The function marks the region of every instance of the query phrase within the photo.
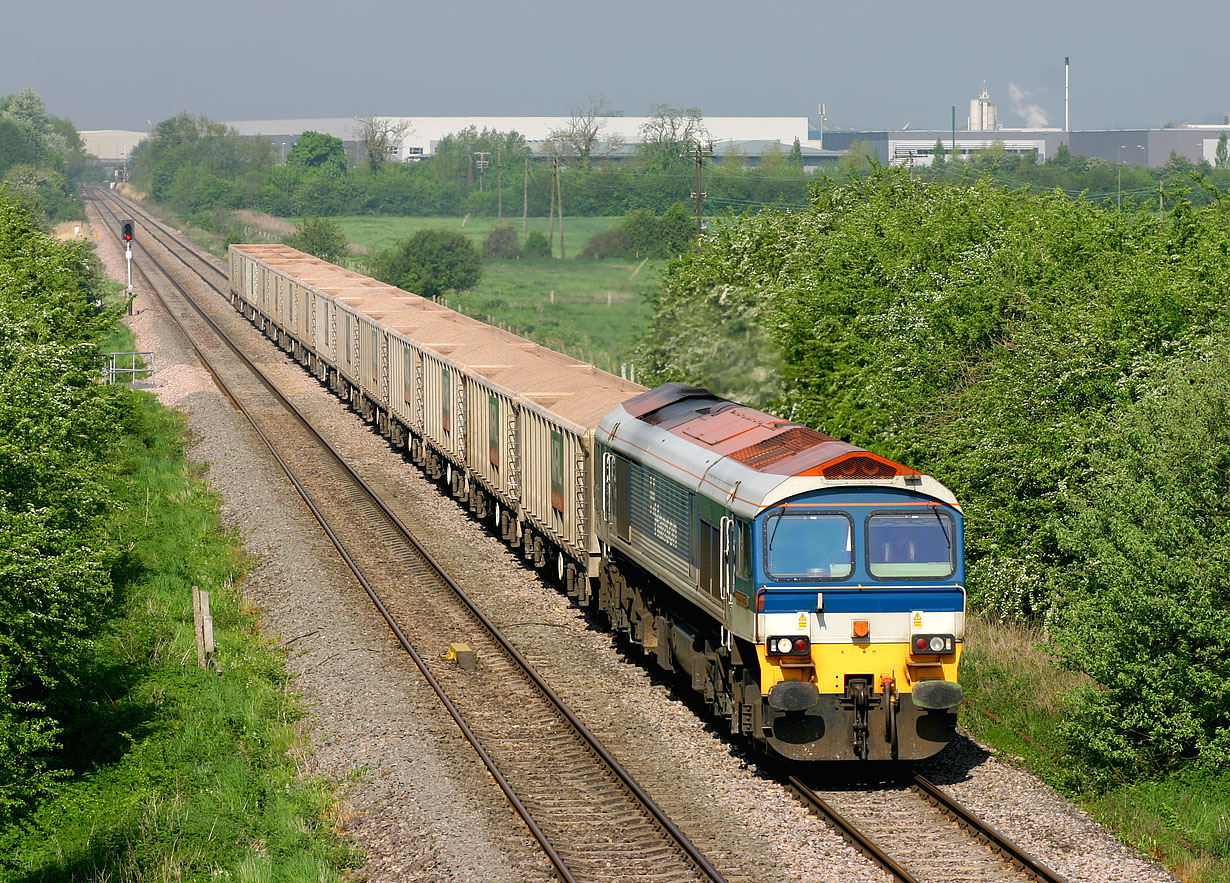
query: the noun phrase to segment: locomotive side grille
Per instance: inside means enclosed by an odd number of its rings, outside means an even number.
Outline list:
[[[815,430],[805,427],[793,427],[779,434],[739,450],[729,455],[733,459],[753,469],[760,470],[823,443],[835,440]]]
[[[897,473],[895,468],[889,464],[867,456],[853,456],[825,468],[822,474],[827,479],[874,479],[893,478]]]

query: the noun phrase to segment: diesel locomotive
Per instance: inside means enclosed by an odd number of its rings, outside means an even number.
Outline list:
[[[554,575],[580,606],[595,609],[661,668],[680,673],[734,732],[786,758],[802,761],[917,760],[938,753],[954,734],[965,611],[962,512],[951,491],[926,474],[796,423],[728,401],[697,387],[671,383],[650,390],[413,295],[281,245],[234,245],[229,249],[232,304],[346,402],[538,568]]]

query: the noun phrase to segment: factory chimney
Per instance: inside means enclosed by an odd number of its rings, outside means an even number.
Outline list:
[[[1070,58],[1065,56],[1065,132],[1070,135],[1070,118],[1069,114],[1070,108],[1069,83],[1069,66]]]

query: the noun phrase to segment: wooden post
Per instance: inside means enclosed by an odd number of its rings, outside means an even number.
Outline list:
[[[195,584],[192,588],[192,595],[194,618],[194,628],[196,640],[198,664],[201,669],[207,668],[206,656],[214,652],[213,620],[209,608],[209,593],[201,591]]]
[[[523,244],[528,234],[528,174],[529,158],[525,157],[525,168],[523,190]]]

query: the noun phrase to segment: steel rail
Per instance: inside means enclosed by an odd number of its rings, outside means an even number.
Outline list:
[[[226,345],[285,408],[317,441],[413,547],[529,678],[581,738],[645,808],[652,818],[676,843],[704,875],[717,883],[725,880],[721,874],[581,721],[496,626],[432,556],[370,486],[336,451],[195,301],[141,242],[138,246]],[[420,669],[521,816],[525,821],[563,879],[570,881],[574,879],[529,813],[445,693],[334,533],[301,484],[247,411],[236,399],[229,387],[213,368],[204,354],[143,271],[139,271],[218,384],[258,433],[362,586],[403,647]],[[182,263],[211,287],[218,289],[180,257]],[[126,204],[104,190],[104,196],[129,209]],[[173,255],[175,249],[162,243]],[[108,207],[114,220],[119,217]]]
[[[899,883],[919,883],[916,877],[898,863],[873,840],[863,833],[797,777],[791,776],[788,780],[789,787],[808,807],[821,816],[846,839],[885,870]]]
[[[913,784],[928,798],[995,849],[1003,854],[1026,873],[1031,875],[1041,883],[1069,883],[1064,877],[1037,861],[991,825],[978,817],[959,802],[920,774],[914,774]]]

